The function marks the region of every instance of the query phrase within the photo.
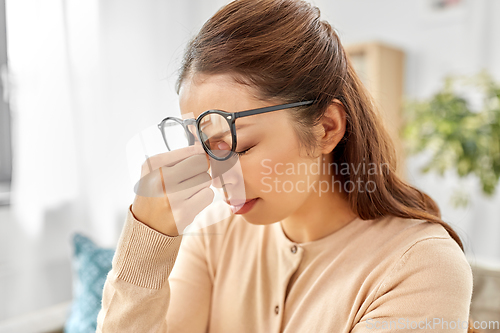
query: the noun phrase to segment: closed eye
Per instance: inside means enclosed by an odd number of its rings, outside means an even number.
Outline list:
[[[251,146],[253,147],[249,147],[249,148],[244,150],[240,152],[236,152],[236,155],[237,153],[240,157],[241,156],[245,154],[251,149],[255,146]]]

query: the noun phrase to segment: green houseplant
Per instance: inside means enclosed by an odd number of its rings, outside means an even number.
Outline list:
[[[479,180],[483,193],[487,196],[492,196],[495,192],[500,176],[500,86],[485,72],[476,75],[467,77],[447,77],[442,88],[429,98],[425,100],[407,102],[404,108],[402,136],[405,140],[405,147],[409,155],[416,154],[425,151],[432,151],[432,157],[420,171],[424,173],[435,171],[442,176],[446,170],[454,170],[461,179],[473,174]],[[451,197],[452,202],[455,207],[466,206],[470,203],[468,194],[458,189]]]

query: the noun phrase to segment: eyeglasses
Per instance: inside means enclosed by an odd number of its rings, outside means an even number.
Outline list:
[[[313,104],[316,100],[305,101],[266,107],[236,112],[228,112],[220,110],[208,110],[203,112],[195,119],[182,119],[174,117],[168,117],[162,120],[158,126],[162,134],[165,143],[169,151],[188,146],[194,145],[195,141],[195,132],[198,139],[202,144],[204,149],[209,156],[219,161],[224,161],[237,154],[235,151],[237,144],[236,128],[235,123],[236,119],[259,114],[301,106]]]

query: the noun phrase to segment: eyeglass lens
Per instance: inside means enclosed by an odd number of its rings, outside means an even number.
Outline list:
[[[167,147],[170,151],[182,148],[189,146],[191,133],[186,132],[182,124],[172,119],[168,119],[170,120],[165,121],[163,125],[162,130]]]
[[[230,127],[224,116],[216,113],[209,113],[200,119],[200,135],[205,147],[211,151],[215,157],[224,158],[230,154],[232,149],[232,139]]]

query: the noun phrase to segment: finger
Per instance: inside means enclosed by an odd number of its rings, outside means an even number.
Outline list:
[[[190,157],[183,161],[172,167],[162,167],[151,172],[141,178],[134,187],[134,192],[140,196],[149,197],[159,197],[167,193],[175,193],[198,185],[204,183],[209,187],[211,183],[211,177],[207,172],[208,168],[204,163],[205,158],[201,155],[196,155]]]
[[[203,188],[188,199],[187,203],[188,201],[189,206],[193,208],[193,210],[197,212],[197,213],[193,215],[196,215],[209,205],[211,204],[214,198],[215,194],[211,188]]]
[[[173,210],[173,214],[179,234],[182,234],[187,226],[193,222],[195,217],[204,209],[211,204],[213,200],[215,195],[211,188],[205,188],[196,193],[190,200],[185,202],[181,205],[180,209]]]
[[[145,162],[142,164],[141,177],[163,166],[172,166],[185,159],[190,156],[198,154],[205,154],[203,147],[199,144],[194,145],[183,148],[159,154],[147,157]]]
[[[189,220],[192,221],[196,215],[200,213],[204,209],[211,204],[215,196],[215,194],[211,188],[204,188],[192,195],[184,204],[184,210],[189,217]]]
[[[170,189],[167,189],[167,193],[172,193],[169,191],[181,191],[192,188],[196,189],[200,186],[198,185],[203,185],[203,187],[209,187],[211,184],[211,178],[209,174],[205,172],[198,175],[182,182],[178,184],[174,187]]]
[[[205,155],[197,155],[191,156],[171,167],[167,167],[165,171],[166,171],[169,177],[171,177],[179,183],[184,181],[197,175],[208,172],[209,167]]]
[[[165,195],[166,190],[166,186],[162,178],[161,172],[162,168],[160,168],[151,172],[144,176],[136,183],[134,187],[134,191],[137,195],[145,197],[160,197]]]
[[[183,202],[187,200],[199,191],[205,188],[210,187],[211,183],[208,177],[203,179],[199,179],[189,180],[196,184],[192,186],[181,189],[182,184],[178,185],[178,187],[173,187],[167,195],[169,199],[172,203],[175,202]],[[199,178],[203,177],[201,174]]]

